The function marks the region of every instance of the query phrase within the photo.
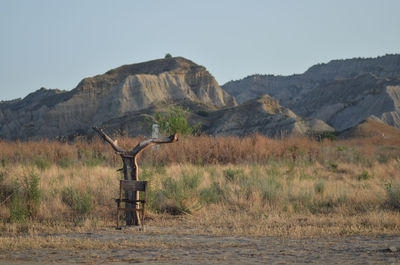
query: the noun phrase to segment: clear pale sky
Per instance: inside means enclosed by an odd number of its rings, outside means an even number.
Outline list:
[[[125,0],[67,0],[0,0],[0,100],[7,100],[25,96],[41,87],[71,90],[85,77],[101,74],[120,65],[136,63],[164,57],[166,53],[187,58],[206,67],[221,85],[228,81],[239,79],[255,73],[288,75],[305,71],[314,64],[336,59],[359,57],[371,57],[400,52],[400,0],[275,0],[244,0],[240,1],[208,0],[195,1],[185,0]]]

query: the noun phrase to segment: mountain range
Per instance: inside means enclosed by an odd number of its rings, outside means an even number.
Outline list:
[[[50,139],[92,134],[91,126],[103,127],[112,132],[129,136],[148,135],[151,122],[154,112],[165,112],[172,106],[183,106],[190,111],[189,119],[192,123],[201,122],[204,133],[212,135],[230,135],[243,136],[258,133],[272,137],[280,137],[284,135],[305,135],[332,132],[348,131],[368,121],[379,122],[400,129],[400,55],[386,55],[375,58],[360,58],[332,61],[328,63],[315,65],[302,74],[288,76],[254,75],[235,81],[231,81],[221,86],[206,68],[182,57],[165,58],[137,64],[124,65],[96,76],[83,79],[75,88],[69,91],[42,88],[21,99],[0,102],[0,138],[9,140]]]
[[[221,87],[235,98],[239,104],[266,94],[278,100],[282,106],[290,109],[299,116],[320,119],[339,131],[353,127],[368,118],[381,121],[389,125],[400,128],[400,55],[387,55],[378,58],[335,60],[325,64],[319,64],[311,67],[304,74],[288,76],[252,75],[241,80],[229,82]]]

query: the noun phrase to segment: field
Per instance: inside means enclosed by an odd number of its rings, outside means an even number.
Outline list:
[[[115,231],[115,199],[118,193],[118,180],[123,176],[117,171],[122,165],[121,158],[114,154],[110,146],[97,138],[90,141],[79,139],[71,143],[43,141],[33,142],[0,142],[0,216],[1,222],[0,261],[13,259],[18,263],[35,254],[46,256],[49,252],[62,253],[67,250],[86,251],[89,256],[98,250],[129,249],[164,249],[176,258],[170,249],[194,248],[205,248],[206,238],[210,239],[210,249],[203,249],[205,254],[212,249],[246,249],[246,243],[250,255],[262,253],[258,244],[270,243],[282,247],[299,244],[305,240],[311,244],[321,241],[341,248],[341,238],[346,238],[354,246],[375,242],[374,251],[382,250],[394,244],[400,247],[400,139],[396,137],[385,137],[377,136],[358,139],[334,141],[328,140],[317,141],[305,138],[270,139],[259,135],[246,138],[226,137],[182,137],[179,142],[144,152],[139,158],[139,178],[150,182],[147,207],[146,233],[133,228]],[[140,139],[118,138],[120,145],[126,148],[135,146]],[[398,252],[387,256],[379,252],[385,264],[393,257],[398,258]],[[129,262],[122,259],[112,261],[99,254],[100,259],[110,262]],[[16,250],[13,257],[7,250]],[[148,260],[144,254],[143,259],[135,262]]]

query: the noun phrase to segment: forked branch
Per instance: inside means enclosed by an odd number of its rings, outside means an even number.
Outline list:
[[[133,148],[131,152],[134,157],[135,157],[146,148],[157,144],[163,144],[177,142],[178,140],[178,136],[177,134],[173,134],[168,137],[157,138],[153,138],[145,140],[141,142],[136,146]]]
[[[134,147],[131,152],[127,152],[120,147],[117,142],[117,140],[114,140],[103,131],[103,130],[96,127],[92,127],[104,140],[108,142],[117,153],[121,155],[126,155],[135,157],[141,152],[148,147],[155,145],[160,144],[172,143],[178,141],[178,136],[177,134],[173,134],[168,137],[154,138],[148,139],[141,142]]]
[[[118,144],[116,140],[115,141],[105,133],[104,134],[103,130],[96,127],[93,127],[93,128],[103,139],[109,143],[116,152],[120,154],[124,152],[124,151]]]

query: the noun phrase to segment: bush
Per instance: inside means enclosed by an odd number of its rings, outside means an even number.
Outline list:
[[[181,178],[176,180],[169,177],[162,181],[162,185],[161,190],[155,192],[153,201],[150,202],[150,206],[154,209],[159,212],[167,212],[171,214],[177,215],[181,214],[190,213],[194,210],[199,207],[198,202],[199,193],[197,189],[199,185],[199,175],[197,174],[190,175],[183,173]]]
[[[27,202],[27,206],[29,214],[30,217],[34,218],[37,216],[38,210],[40,206],[41,200],[41,191],[39,187],[40,180],[39,176],[33,173],[31,173],[29,178],[25,176],[25,191]]]
[[[51,162],[45,157],[37,157],[34,161],[34,165],[40,170],[42,171],[47,169],[51,167]]]
[[[322,180],[319,181],[314,184],[314,191],[319,194],[323,194],[325,190],[325,182]]]
[[[289,193],[289,200],[292,204],[292,206],[295,213],[300,212],[300,210],[307,209],[311,209],[313,208],[312,197],[313,195],[311,191],[308,191],[304,189],[302,189],[299,193],[295,194]]]
[[[11,184],[6,183],[5,180],[8,175],[9,174],[5,171],[0,171],[0,202],[2,202],[6,200],[9,196],[13,194],[16,189],[18,189],[18,186]]]
[[[231,182],[236,182],[241,180],[241,179],[245,178],[244,170],[242,169],[230,169],[230,168],[226,170],[223,173],[226,181]]]
[[[282,186],[276,179],[276,177],[267,177],[259,180],[259,182],[255,182],[256,186],[261,192],[262,197],[265,203],[266,202],[274,203],[278,200]]]
[[[8,159],[4,158],[2,160],[1,158],[1,163],[2,167],[7,167],[8,163]]]
[[[361,181],[362,180],[367,180],[373,177],[368,173],[368,172],[364,170],[361,174],[357,176],[357,180]]]
[[[200,131],[201,125],[197,124],[193,127],[190,126],[187,118],[189,114],[188,110],[181,107],[172,107],[166,114],[160,113],[155,113],[154,118],[155,123],[159,124],[161,132],[168,135],[175,133],[178,133],[182,135],[198,134]]]
[[[225,197],[225,193],[218,182],[214,182],[207,188],[203,188],[200,192],[200,201],[204,204],[209,204],[221,202]]]
[[[385,185],[388,199],[388,204],[390,208],[396,209],[400,209],[400,184],[395,184],[389,183]]]
[[[99,152],[94,150],[79,149],[78,152],[78,159],[81,160],[84,165],[91,167],[99,166],[100,165],[106,160],[106,156]]]
[[[11,204],[10,215],[10,222],[23,222],[29,218],[33,219],[37,217],[38,210],[40,206],[41,200],[41,191],[39,187],[40,178],[35,174],[32,171],[29,176],[25,176],[22,185],[18,185],[14,191]]]
[[[12,199],[10,211],[10,222],[22,222],[26,221],[29,217],[29,213],[27,205],[24,197],[21,193],[18,193],[14,194]]]
[[[335,141],[337,140],[337,136],[335,134],[328,132],[326,132],[320,135],[320,139],[322,140],[326,139],[331,141]]]
[[[372,163],[371,160],[362,153],[360,151],[356,151],[354,155],[354,161],[365,167],[369,167],[368,168],[372,167]]]
[[[340,145],[336,147],[337,152],[343,152],[349,149],[348,148],[346,145]]]
[[[15,181],[11,183],[5,183],[5,177],[7,176],[7,172],[1,170],[0,175],[0,203],[8,203],[10,211],[10,222],[21,222],[25,220],[29,217],[29,214],[26,202],[23,193],[20,189],[22,188],[21,184]]]
[[[90,193],[90,192],[86,191],[86,192],[79,191],[77,190],[72,187],[65,187],[62,191],[62,201],[67,205],[79,216],[83,216],[87,215],[91,212],[92,200]]]
[[[333,161],[329,161],[328,164],[328,169],[332,171],[336,171],[338,169],[338,165],[337,163]]]
[[[75,162],[71,159],[67,157],[65,157],[61,158],[58,162],[58,166],[65,169],[66,168],[67,168],[73,165],[74,163]]]

